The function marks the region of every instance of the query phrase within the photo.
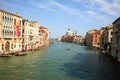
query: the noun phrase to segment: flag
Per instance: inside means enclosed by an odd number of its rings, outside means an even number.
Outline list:
[[[20,26],[18,24],[16,27],[16,36],[19,37],[20,37]]]

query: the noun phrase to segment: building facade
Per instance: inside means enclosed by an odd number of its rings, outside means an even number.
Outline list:
[[[115,58],[120,62],[120,16],[118,19],[113,22],[113,33],[112,46],[112,50],[111,55]]]
[[[85,40],[85,44],[88,46],[92,46],[92,45],[93,39],[92,41],[93,37],[92,39],[93,35],[94,32],[95,34],[95,30],[90,30],[86,33]]]
[[[107,26],[103,32],[101,38],[102,36],[101,47],[104,47],[105,52],[107,53],[111,53],[111,47],[112,37],[113,27],[114,26],[111,25]]]
[[[92,42],[93,40],[92,46],[96,47],[100,47],[100,38],[101,34],[100,36],[100,30],[96,30],[96,31],[97,32],[93,33],[93,37]]]
[[[77,43],[79,44],[84,43],[84,38],[82,36],[78,35],[79,34],[75,31],[72,33],[69,27],[68,30],[66,33],[67,34],[63,36],[61,40],[62,41],[64,42]]]
[[[73,40],[72,32],[71,31],[69,27],[68,30],[67,30],[65,35],[63,36],[62,37],[61,41],[66,42],[70,42],[70,44]]]
[[[69,27],[66,33],[66,36],[72,36],[72,32]]]
[[[22,29],[22,17],[18,15],[20,14],[16,13],[18,14],[15,14],[2,10],[0,10],[0,53],[8,54],[14,52],[23,50],[22,49],[22,44],[21,46],[22,40],[22,31],[21,33]]]
[[[100,45],[100,37],[101,33],[100,35],[100,30],[89,30],[86,35],[85,40],[85,44],[89,46],[99,47]]]
[[[48,37],[49,34],[48,29],[43,26],[40,26],[39,29],[39,44],[40,48],[42,46],[48,46],[49,42]]]
[[[39,26],[37,21],[33,21],[25,20],[24,18],[23,23],[23,32],[22,30],[23,34],[22,36],[23,38],[22,44],[23,50],[28,50],[37,48],[39,45],[39,33],[38,26]]]

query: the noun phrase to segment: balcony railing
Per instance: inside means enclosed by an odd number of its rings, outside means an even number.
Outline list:
[[[1,35],[1,38],[14,38],[13,35]]]

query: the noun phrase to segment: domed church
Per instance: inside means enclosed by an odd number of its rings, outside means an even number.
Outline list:
[[[72,33],[69,27],[66,33],[66,36],[72,36]]]

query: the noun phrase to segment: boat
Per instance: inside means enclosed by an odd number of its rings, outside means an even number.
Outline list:
[[[70,48],[66,49],[69,50],[70,50]]]
[[[14,55],[18,56],[23,56],[28,54],[26,53],[19,52]]]
[[[8,58],[12,56],[13,55],[5,54],[0,54],[0,57],[8,57]]]

